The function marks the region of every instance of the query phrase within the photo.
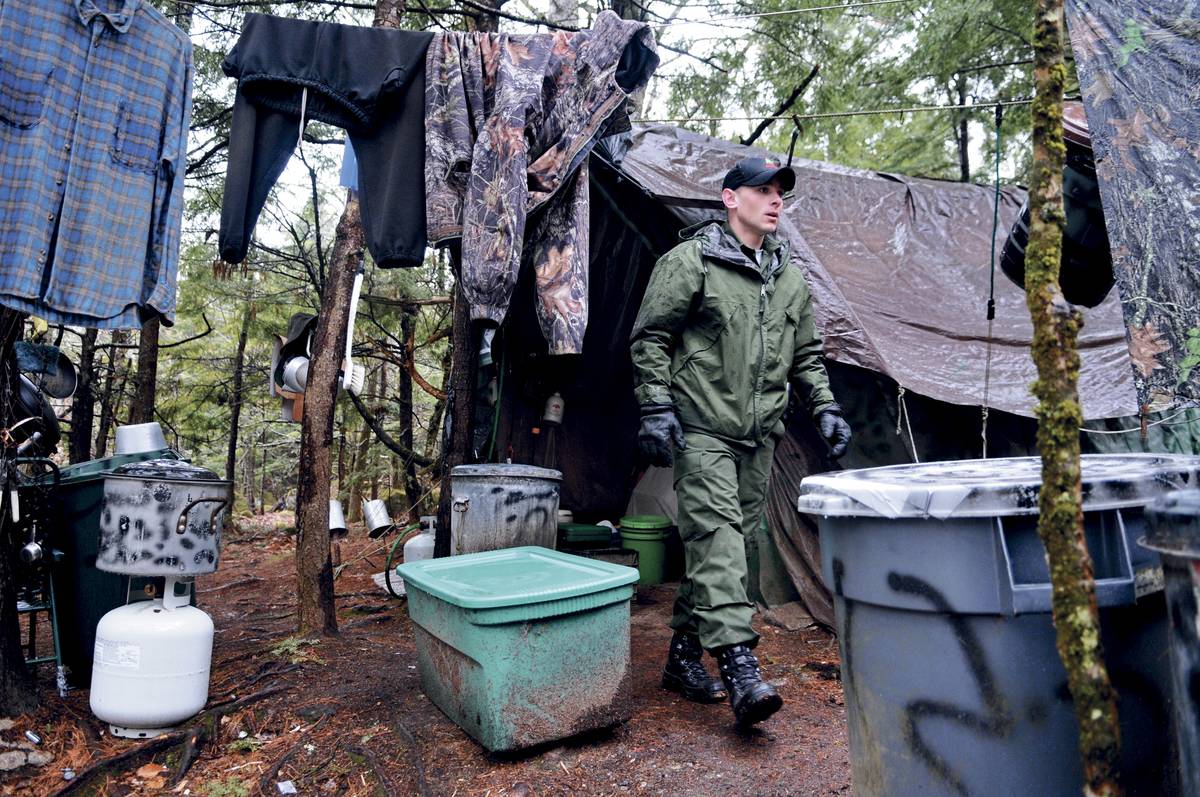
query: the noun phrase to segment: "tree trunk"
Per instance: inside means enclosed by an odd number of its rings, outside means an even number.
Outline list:
[[[225,478],[230,481],[234,480],[240,425],[240,418],[243,401],[245,354],[249,327],[255,311],[253,301],[247,300],[240,329],[234,364],[232,393],[230,399],[231,416],[230,421],[230,435],[228,443],[225,471]]]
[[[410,450],[415,450],[413,428],[414,418],[413,383],[408,367],[401,367],[399,371],[398,407],[400,424],[400,438],[403,445]],[[404,461],[404,484],[408,513],[407,522],[413,522],[418,520],[421,491],[416,474],[416,465],[410,457]],[[415,337],[415,309],[405,307],[401,319],[401,336],[406,346],[406,361],[414,357],[413,347],[408,344]]]
[[[95,458],[102,458],[106,455],[108,438],[113,427],[116,423],[129,367],[128,360],[124,355],[124,349],[120,347],[126,343],[127,337],[125,330],[114,330],[109,348],[108,359],[109,368],[101,401],[99,425],[95,442]]]
[[[72,399],[71,418],[71,425],[69,437],[69,460],[72,464],[91,460],[93,424],[95,411],[94,372],[94,363],[97,335],[97,329],[88,329],[83,333],[76,391]]]
[[[0,503],[0,717],[26,713],[36,708],[38,703],[36,685],[33,674],[25,664],[16,606],[17,598],[13,565],[17,560],[15,532],[9,506],[9,491],[5,488]],[[14,347],[22,332],[23,315],[5,308],[0,308],[0,389],[7,395],[6,406],[11,406],[12,399],[19,387]],[[11,423],[11,418],[5,417],[0,420],[7,428]]]
[[[160,319],[156,317],[144,324],[140,332],[137,373],[135,379],[134,396],[129,418],[131,424],[149,423],[154,420],[159,343]]]
[[[305,408],[302,423],[297,495],[297,547],[296,551],[298,632],[303,635],[315,633],[336,634],[337,629],[330,550],[329,509],[335,403],[344,348],[351,287],[364,249],[364,234],[357,196],[350,190],[344,212],[338,223],[329,270],[322,297],[305,394]]]
[[[478,15],[474,18],[474,31],[484,33],[494,33],[499,31],[499,16],[485,11],[480,7],[486,7],[497,10],[501,8],[507,0],[478,0],[477,5],[472,7]]]
[[[645,21],[647,17],[647,13],[645,7],[645,3],[638,0],[612,0],[610,5],[611,9],[619,16],[624,19],[640,21]]]
[[[1064,665],[1078,723],[1085,784],[1084,794],[1107,797],[1121,793],[1116,781],[1120,742],[1114,692],[1104,665],[1092,563],[1085,542],[1081,499],[1079,427],[1083,424],[1077,389],[1079,366],[1077,336],[1083,320],[1079,312],[1064,300],[1059,287],[1062,236],[1065,220],[1062,201],[1062,174],[1066,150],[1062,138],[1062,94],[1066,76],[1062,36],[1062,0],[1036,0],[1033,129],[1034,169],[1030,191],[1031,221],[1026,260],[1026,297],[1034,325],[1033,356],[1039,374],[1033,390],[1038,400],[1038,441],[1042,462],[1038,531],[1047,553],[1052,584],[1052,606],[1059,653]]]
[[[442,422],[447,403],[445,399],[437,399],[431,415],[424,445],[424,457],[432,459],[441,435]],[[445,348],[441,363],[442,381],[441,388],[442,394],[447,394],[450,389],[453,360],[454,347],[452,339]]]
[[[470,320],[469,303],[462,291],[461,282],[456,282],[452,330],[453,350],[448,403],[449,422],[451,434],[442,476],[435,544],[435,557],[450,556],[451,471],[455,466],[467,463],[470,455],[473,432],[474,387],[476,379],[478,344],[478,336]],[[461,249],[456,245],[452,250],[452,260],[455,266],[455,273],[461,275]]]
[[[249,510],[252,514],[256,513],[256,508],[255,495],[257,483],[256,461],[252,440],[243,459],[245,470],[245,495]],[[262,499],[260,494],[259,498],[260,504]]]

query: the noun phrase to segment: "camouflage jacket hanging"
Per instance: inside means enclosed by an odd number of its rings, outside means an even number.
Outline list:
[[[526,240],[536,277],[538,319],[552,354],[579,353],[587,321],[588,197],[586,158],[596,140],[623,120],[627,97],[644,86],[658,63],[653,36],[647,24],[627,21],[608,11],[601,13],[590,31],[527,35],[436,33],[428,51],[426,93],[426,210],[429,241],[435,244],[462,238],[462,284],[474,318],[502,322],[517,278]]]

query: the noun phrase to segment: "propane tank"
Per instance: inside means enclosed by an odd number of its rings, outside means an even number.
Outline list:
[[[403,548],[403,561],[406,563],[420,560],[433,558],[436,526],[436,516],[422,516],[420,520],[420,532],[407,541]]]
[[[177,579],[168,577],[163,598],[126,605],[104,614],[97,627],[89,707],[98,718],[108,723],[113,736],[132,738],[150,738],[167,732],[202,709],[207,702],[214,628],[211,618],[204,612],[190,605],[191,579]],[[175,582],[189,585],[183,596],[176,595]]]

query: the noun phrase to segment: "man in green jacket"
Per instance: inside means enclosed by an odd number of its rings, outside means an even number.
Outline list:
[[[821,357],[822,345],[814,326],[810,291],[799,269],[789,266],[789,246],[775,235],[786,193],[795,186],[793,170],[759,158],[746,158],[726,174],[721,194],[728,220],[702,223],[683,232],[684,241],[656,262],[630,339],[637,397],[642,411],[639,447],[651,464],[673,466],[686,566],[670,623],[674,631],[662,685],[700,703],[720,701],[728,694],[737,722],[744,727],[764,720],[780,708],[783,701],[771,685],[763,681],[752,649],[759,639],[751,624],[754,608],[746,593],[747,567],[743,534],[760,523],[776,441],[784,434],[783,414],[789,399],[789,385],[830,446],[830,456],[841,457],[850,442],[850,430],[832,394]],[[710,677],[701,662],[704,649],[717,657],[722,681]]]

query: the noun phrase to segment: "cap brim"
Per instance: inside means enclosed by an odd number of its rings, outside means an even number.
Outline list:
[[[747,186],[758,186],[767,184],[774,178],[779,177],[782,188],[786,191],[790,191],[794,188],[796,181],[796,176],[794,171],[789,167],[785,166],[780,168],[766,170],[741,184]]]

